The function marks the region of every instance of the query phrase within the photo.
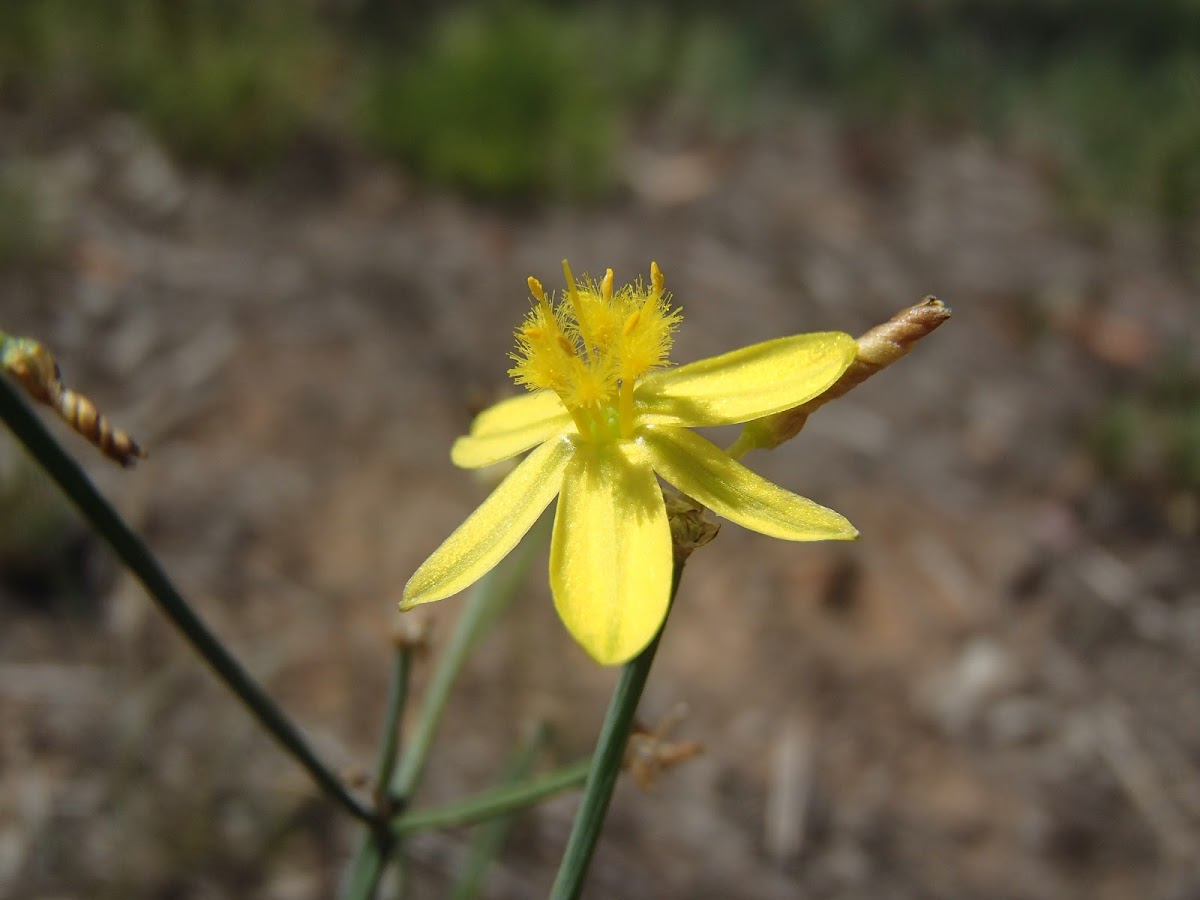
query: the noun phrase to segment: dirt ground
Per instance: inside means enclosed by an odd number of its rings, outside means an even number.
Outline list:
[[[554,285],[564,256],[576,270],[643,278],[655,258],[686,317],[673,358],[686,361],[785,333],[831,329],[859,333],[931,292],[951,305],[955,317],[896,367],[813,417],[801,439],[747,462],[777,482],[843,512],[863,533],[855,545],[789,545],[729,526],[690,562],[641,711],[650,722],[687,703],[678,738],[703,742],[705,755],[665,775],[650,794],[622,782],[594,867],[589,898],[1162,898],[1200,898],[1200,591],[1196,499],[1116,486],[1095,474],[1084,433],[1113,390],[1139,379],[1169,345],[1200,331],[1195,274],[1170,233],[1132,216],[1084,226],[1063,216],[1045,169],[968,136],[850,132],[812,112],[739,146],[670,148],[644,138],[628,154],[626,193],[603,208],[500,211],[428,191],[367,160],[305,160],[261,182],[235,183],[175,168],[131,122],[109,119],[40,145],[35,179],[61,230],[62,253],[49,262],[0,270],[0,327],[46,340],[67,375],[151,450],[133,472],[120,471],[62,428],[55,429],[149,542],[184,591],[341,770],[370,767],[385,699],[392,614],[407,576],[487,490],[450,464],[448,447],[476,410],[506,390],[507,355],[530,273]],[[332,896],[358,834],[254,724],[99,546],[64,515],[8,437],[2,439],[6,478],[25,499],[6,501],[0,600],[0,888],[3,898],[323,898]],[[554,619],[541,560],[526,593],[475,656],[458,691],[419,800],[445,802],[491,783],[514,744],[540,719],[555,732],[544,766],[579,758],[591,747],[616,672],[592,665]],[[519,817],[487,897],[543,897],[568,831],[576,798],[566,795]],[[412,898],[445,896],[471,836],[459,830],[415,839]],[[462,602],[454,598],[421,611],[443,639]],[[52,538],[30,536],[44,517]]]

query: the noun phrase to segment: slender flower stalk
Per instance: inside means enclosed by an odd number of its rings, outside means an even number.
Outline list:
[[[473,647],[512,599],[525,579],[534,552],[541,544],[534,532],[530,534],[518,554],[501,567],[490,571],[476,586],[439,658],[426,690],[412,736],[396,764],[388,764],[388,781],[381,779],[376,788],[378,816],[375,826],[364,834],[348,875],[343,895],[346,900],[367,900],[374,897],[385,868],[394,855],[397,859],[396,867],[401,881],[405,874],[402,838],[405,829],[394,826],[394,822],[403,819],[419,783],[453,687]]]
[[[394,819],[390,826],[395,835],[402,836],[425,830],[449,828],[479,823],[529,807],[549,797],[580,787],[585,783],[592,764],[592,759],[583,759],[547,774],[534,776],[517,783],[494,787],[468,799],[444,806],[407,812]]]
[[[856,538],[857,530],[839,514],[764,480],[690,428],[745,422],[803,405],[832,386],[856,358],[856,344],[849,335],[830,332],[779,338],[677,368],[669,368],[669,351],[682,316],[665,291],[662,271],[652,263],[649,281],[615,289],[611,269],[598,281],[576,280],[564,260],[567,290],[556,302],[535,278],[528,281],[534,303],[519,330],[510,375],[532,393],[502,402],[480,414],[452,450],[452,460],[461,467],[476,468],[532,451],[484,502],[419,568],[405,587],[401,609],[451,596],[475,581],[508,554],[544,509],[558,499],[550,557],[550,582],[556,608],[567,629],[595,660],[608,665],[626,662],[643,650],[662,626],[669,604],[672,564],[670,527],[658,477],[730,521],[771,536],[796,541]]]
[[[403,714],[407,702],[413,658],[416,652],[414,644],[401,634],[395,641],[396,647],[389,687],[387,705],[374,782],[377,804],[385,808],[389,801],[388,789],[397,761],[401,738],[401,729]]]
[[[600,733],[583,795],[550,895],[551,900],[575,900],[581,893],[621,769],[624,765],[627,744],[634,725],[635,714],[655,657],[661,635],[661,629],[638,656],[623,666]],[[673,568],[670,598],[672,602],[679,587],[686,559],[686,555],[676,558]]]
[[[505,566],[487,573],[489,578],[480,582],[472,594],[438,660],[423,698],[419,716],[410,741],[404,750],[389,788],[393,801],[401,807],[410,804],[424,769],[453,686],[471,651],[484,633],[513,599],[524,582],[534,555],[544,544],[544,526],[522,544],[519,554]]]
[[[477,583],[438,659],[424,695],[416,724],[398,760],[395,755],[403,696],[397,697],[396,692],[407,686],[407,664],[398,659],[389,700],[388,720],[377,773],[376,794],[376,819],[363,835],[345,880],[341,896],[346,900],[367,900],[374,897],[385,870],[394,857],[398,858],[395,868],[402,880],[405,872],[402,837],[407,831],[395,823],[408,821],[407,812],[417,788],[454,685],[476,643],[512,599],[526,577],[533,555],[541,545],[537,528],[528,537],[517,554]],[[406,642],[401,645],[411,658],[413,645]],[[418,635],[414,642],[423,643]]]
[[[414,649],[412,645],[401,637],[397,641],[391,676],[389,680],[388,698],[374,782],[376,819],[373,827],[366,828],[347,873],[344,895],[348,898],[366,898],[374,895],[392,849],[394,838],[386,824],[391,812],[392,803],[388,788],[397,759],[402,719],[407,700]]]

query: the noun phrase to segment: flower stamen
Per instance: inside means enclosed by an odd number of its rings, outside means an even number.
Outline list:
[[[661,296],[664,285],[664,277],[662,272],[657,263],[653,261],[651,263],[651,280],[655,298]]]
[[[590,363],[593,358],[593,350],[595,343],[590,313],[581,297],[568,262],[565,258],[561,263],[567,284],[568,298],[571,313],[582,343],[585,356]]]
[[[621,385],[619,397],[618,418],[619,433],[622,438],[628,439],[633,437],[634,423],[634,382],[630,380],[624,380]]]
[[[644,374],[668,365],[668,354],[680,316],[663,293],[663,276],[656,264],[651,266],[651,285],[648,289],[639,282],[614,290],[614,271],[608,268],[600,280],[576,280],[566,259],[562,267],[568,286],[557,306],[536,278],[527,279],[530,292],[536,302],[517,334],[517,351],[510,356],[517,364],[509,371],[516,381],[532,389],[553,389],[570,413],[582,438],[593,441],[633,438],[637,427],[634,388]]]

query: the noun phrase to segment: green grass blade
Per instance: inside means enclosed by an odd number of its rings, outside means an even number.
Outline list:
[[[511,785],[498,786],[465,801],[429,810],[421,810],[403,814],[394,820],[391,827],[394,834],[405,835],[425,830],[467,825],[505,815],[536,803],[541,800],[584,784],[591,766],[591,759],[585,759],[548,774],[534,777],[526,781]]]

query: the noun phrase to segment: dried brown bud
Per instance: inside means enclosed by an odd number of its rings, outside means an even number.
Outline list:
[[[140,458],[145,458],[147,454],[129,434],[111,424],[90,399],[65,386],[61,381],[58,366],[50,352],[40,343],[32,339],[9,336],[0,331],[0,367],[20,383],[31,398],[52,408],[76,431],[98,448],[102,453],[125,467],[130,467]]]
[[[429,648],[432,628],[430,619],[426,616],[409,612],[395,616],[390,633],[391,642],[397,651],[404,651],[420,654],[426,652]]]
[[[626,747],[623,766],[644,791],[652,790],[662,772],[704,753],[703,745],[695,741],[667,741],[666,737],[686,715],[686,705],[680,704],[673,709],[653,728],[648,728],[639,722],[635,724]]]
[[[827,402],[842,396],[881,370],[906,355],[920,339],[932,332],[951,316],[951,310],[935,297],[929,295],[921,303],[903,310],[884,323],[870,330],[857,339],[857,356],[837,382],[824,392],[801,406],[747,423],[734,448],[741,453],[754,448],[771,449],[798,434],[811,414]]]

